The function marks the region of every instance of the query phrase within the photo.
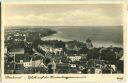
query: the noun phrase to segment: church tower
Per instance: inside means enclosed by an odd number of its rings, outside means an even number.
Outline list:
[[[90,39],[88,38],[86,41],[86,47],[89,49],[93,49],[93,45]]]

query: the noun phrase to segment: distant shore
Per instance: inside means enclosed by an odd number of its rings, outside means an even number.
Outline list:
[[[49,40],[57,40],[66,42],[70,41],[74,41],[75,40],[69,39],[67,39],[60,37],[57,36],[60,35],[64,32],[58,31],[56,31],[56,33],[46,36],[41,38],[42,41]],[[108,42],[100,41],[96,41],[92,40],[94,46],[97,47],[110,47],[111,45],[115,47],[119,47],[123,48],[123,45],[117,44],[119,43]],[[85,43],[85,42],[78,40],[75,41],[79,41]]]
[[[121,38],[120,37],[121,37],[122,33],[119,31],[123,29],[120,29],[121,28],[121,26],[118,26],[118,28],[116,28],[117,26],[114,27],[114,26],[112,27],[112,31],[111,30],[109,30],[110,28],[108,27],[109,29],[107,29],[107,27],[98,27],[98,26],[94,28],[92,28],[88,26],[70,26],[70,27],[69,26],[66,26],[64,27],[64,26],[31,26],[30,28],[29,26],[24,26],[23,28],[22,26],[15,26],[15,27],[5,28],[5,31],[6,29],[12,29],[12,32],[14,29],[21,29],[21,30],[26,30],[26,33],[30,29],[35,31],[35,30],[41,33],[41,34],[43,34],[41,38],[42,41],[45,41],[45,40],[60,40],[66,42],[66,41],[73,41],[73,40],[76,40],[81,42],[86,42],[84,40],[86,40],[87,38],[90,38],[92,41],[95,47],[109,47],[110,45],[116,46],[116,47],[123,47],[123,45],[122,42],[118,42],[121,41]],[[109,36],[109,33],[106,34],[106,31],[108,30],[110,32],[114,33],[114,35],[115,37]],[[106,30],[104,34],[104,28]],[[86,28],[87,30],[83,29]],[[45,31],[45,28],[47,31]],[[118,39],[118,36],[119,36],[119,39]],[[106,38],[108,41],[106,41]],[[106,37],[107,34],[108,36]],[[113,30],[114,32],[112,32]],[[47,32],[46,34],[45,32]],[[90,35],[88,36],[88,34]],[[96,35],[98,35],[97,37]],[[116,37],[115,35],[117,35]],[[116,31],[115,28],[116,28]],[[79,30],[82,29],[82,30]],[[93,32],[96,31],[96,32]],[[95,29],[95,28],[97,28]],[[38,30],[38,29],[40,29]],[[88,30],[90,30],[88,31]],[[100,30],[98,31],[98,30]],[[110,33],[110,34],[112,34]],[[102,38],[104,38],[102,39]],[[110,26],[111,27],[111,26]],[[66,28],[65,27],[66,27]],[[62,30],[61,30],[62,29]],[[94,30],[93,30],[94,29]],[[118,29],[119,29],[119,30]],[[66,33],[65,32],[66,32]],[[44,33],[45,33],[45,34]],[[106,35],[105,35],[106,34]],[[105,36],[104,36],[105,35]],[[103,41],[102,41],[103,40]]]

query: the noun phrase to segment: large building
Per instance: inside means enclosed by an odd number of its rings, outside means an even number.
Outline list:
[[[59,54],[64,50],[61,48],[55,48],[49,45],[38,45],[38,48],[46,52],[49,52],[57,54],[58,52]]]
[[[43,62],[43,60],[41,56],[36,56],[32,58],[30,55],[26,54],[16,54],[15,56],[15,60],[16,64],[20,64],[23,65],[24,68],[35,67],[46,67]]]
[[[68,55],[68,58],[71,59],[72,62],[77,61],[81,61],[79,60],[83,57],[81,55],[73,54],[72,55]]]
[[[86,42],[86,47],[89,49],[93,49],[93,45],[90,39],[87,39]]]
[[[26,54],[16,54],[14,58],[15,58],[15,60],[16,64],[20,64],[24,66],[22,67],[29,68],[27,67],[32,67],[32,61],[30,56]]]

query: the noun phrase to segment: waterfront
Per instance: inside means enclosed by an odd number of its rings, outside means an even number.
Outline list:
[[[58,32],[57,34],[52,34],[54,35],[47,36],[41,39],[44,40],[64,40],[62,41],[76,40],[80,41],[85,42],[87,38],[90,38],[92,41],[94,46],[96,47],[100,47],[104,46],[105,47],[110,47],[108,46],[113,45],[119,47],[123,47],[123,27],[121,26],[103,26],[105,27],[101,26],[103,27],[99,26],[100,27],[96,26],[91,26],[93,27],[85,26],[52,26],[47,28],[50,28]]]

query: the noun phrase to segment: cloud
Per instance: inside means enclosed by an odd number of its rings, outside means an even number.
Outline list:
[[[5,24],[10,25],[37,25],[50,26],[48,25],[53,26],[95,26],[100,25],[104,26],[121,25],[123,24],[123,20],[122,17],[123,11],[121,14],[117,14],[117,11],[116,13],[112,11],[108,10],[106,10],[103,8],[98,7],[96,8],[91,8],[93,7],[89,8],[89,6],[86,10],[86,8],[77,9],[79,8],[73,10],[73,9],[69,11],[69,10],[65,12],[57,12],[58,11],[60,10],[56,10],[56,12],[51,12],[40,13],[38,14],[32,13],[28,13],[25,15],[16,13],[12,14],[6,14],[5,17]],[[90,10],[91,9],[93,10]]]

